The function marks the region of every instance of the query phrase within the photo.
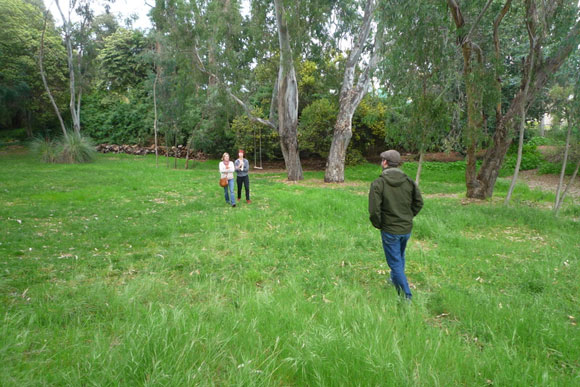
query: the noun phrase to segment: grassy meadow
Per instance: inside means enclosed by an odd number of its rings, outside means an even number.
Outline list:
[[[517,185],[512,206],[502,205],[510,180],[499,179],[493,201],[465,201],[464,169],[462,163],[426,163],[420,183],[426,205],[417,218],[407,254],[407,272],[414,294],[413,304],[402,303],[390,285],[379,233],[368,222],[367,195],[370,182],[380,174],[380,166],[369,164],[346,169],[347,184],[323,185],[323,172],[306,172],[303,183],[287,183],[282,173],[251,174],[252,204],[226,205],[218,182],[217,161],[197,162],[190,170],[166,168],[162,158],[158,169],[152,157],[101,154],[95,163],[83,165],[43,164],[24,153],[2,152],[0,160],[0,386],[74,385],[175,386],[187,385],[332,386],[355,385],[410,386],[580,386],[580,205],[569,198],[557,219],[549,209],[555,195]],[[413,177],[417,166],[410,162],[403,167]]]

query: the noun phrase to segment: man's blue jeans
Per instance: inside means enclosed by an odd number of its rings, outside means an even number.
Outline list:
[[[234,191],[234,179],[229,179],[228,182],[228,186],[224,187],[224,194],[226,203],[228,203],[232,205],[236,204],[235,200]]]
[[[381,231],[382,241],[387,263],[391,270],[391,280],[400,296],[402,291],[409,300],[412,296],[405,273],[405,252],[406,246],[411,234],[396,235]]]

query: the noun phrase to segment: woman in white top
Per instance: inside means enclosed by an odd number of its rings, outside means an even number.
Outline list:
[[[235,169],[234,162],[230,161],[230,157],[228,153],[224,153],[219,164],[219,170],[221,174],[221,178],[227,178],[228,182],[228,186],[224,187],[225,200],[227,204],[231,204],[232,207],[236,207],[234,192],[234,173]]]

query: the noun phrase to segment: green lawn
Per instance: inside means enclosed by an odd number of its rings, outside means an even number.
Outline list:
[[[413,286],[414,302],[407,306],[386,283],[388,272],[377,231],[369,225],[367,210],[367,189],[380,172],[376,164],[346,169],[347,183],[335,187],[322,184],[323,172],[306,172],[304,182],[292,184],[279,174],[251,174],[252,204],[231,208],[224,203],[222,190],[218,185],[217,161],[198,163],[191,170],[155,168],[155,158],[101,154],[93,165],[45,165],[26,155],[3,152],[0,163],[0,386],[74,385],[317,385],[332,386],[353,385],[580,386],[580,230],[579,207],[569,200],[558,219],[548,209],[553,196],[518,185],[510,208],[501,204],[510,181],[499,179],[494,201],[464,202],[463,165],[427,163],[422,176],[425,207],[417,219],[407,255],[407,274]],[[410,163],[404,167],[412,177],[417,166]]]

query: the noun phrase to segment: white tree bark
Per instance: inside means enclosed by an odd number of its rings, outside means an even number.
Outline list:
[[[420,155],[418,163],[418,165],[415,182],[418,187],[420,183],[420,178],[422,170],[422,168],[424,157],[424,151],[422,146],[420,150]]]
[[[526,108],[526,101],[528,97],[529,88],[533,73],[535,56],[534,58],[536,39],[531,28],[528,28],[530,39],[530,45],[529,64],[523,94],[524,103],[521,104],[521,118],[519,132],[519,137],[517,158],[513,176],[509,189],[504,202],[505,205],[509,204],[516,184],[521,164],[523,149],[523,144],[525,128]]]
[[[334,183],[344,182],[344,171],[347,149],[352,136],[352,118],[356,109],[365,95],[369,86],[373,70],[376,66],[379,58],[378,53],[382,39],[382,33],[377,31],[370,60],[367,66],[360,75],[356,85],[354,85],[356,67],[360,60],[365,43],[369,36],[373,22],[373,16],[376,6],[376,0],[367,0],[363,19],[356,42],[347,60],[339,100],[339,110],[335,124],[332,142],[327,161],[324,181]]]
[[[43,63],[44,57],[44,40],[46,28],[48,14],[46,13],[45,15],[43,28],[41,37],[39,53],[39,63],[40,73],[45,89],[47,92],[50,101],[54,109],[60,124],[65,138],[68,136],[66,128],[59,109],[55,101],[50,89],[47,81]]]
[[[154,131],[155,151],[156,163],[156,167],[158,167],[158,122],[157,99],[157,92],[156,94],[157,85],[159,77],[159,69],[156,69],[156,74],[153,86],[153,91],[154,113]]]
[[[580,160],[576,163],[576,167],[571,178],[566,187],[559,201],[555,207],[554,210],[555,215],[557,215],[562,205],[566,195],[569,189],[573,184],[576,177],[579,171],[580,167]]]
[[[297,181],[303,179],[303,173],[299,156],[299,151],[297,137],[298,115],[298,94],[297,81],[293,61],[289,32],[282,0],[274,0],[280,49],[280,64],[278,76],[278,132],[289,181]]]
[[[65,37],[65,44],[67,51],[67,62],[69,73],[69,78],[70,100],[69,106],[73,123],[73,129],[76,134],[80,134],[80,94],[79,97],[77,106],[77,89],[75,79],[75,70],[71,36],[72,32],[71,12],[77,2],[73,0],[69,5],[68,17],[65,17],[58,0],[54,0],[62,19],[64,35]]]
[[[568,127],[566,140],[564,156],[561,169],[558,186],[557,186],[555,203],[553,209],[556,214],[563,201],[560,197],[561,191],[563,185],[569,150],[570,144],[570,140],[572,124],[568,116]]]

